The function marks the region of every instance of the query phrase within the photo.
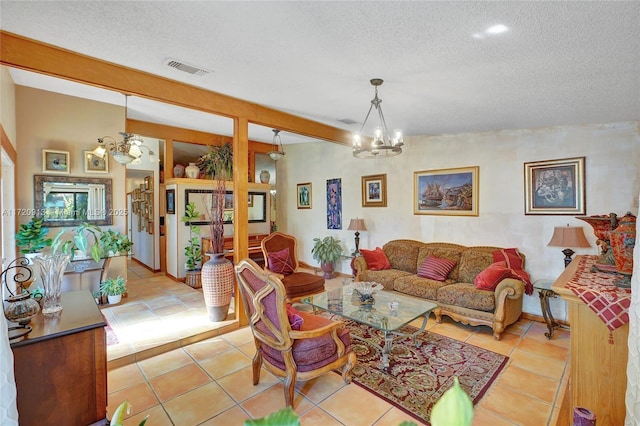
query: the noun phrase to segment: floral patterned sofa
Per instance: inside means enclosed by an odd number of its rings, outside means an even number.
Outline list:
[[[525,291],[529,294],[533,291],[524,268],[524,255],[513,249],[507,249],[521,258],[517,274],[509,274],[511,277],[496,280],[495,290],[486,290],[477,288],[474,282],[479,274],[496,262],[495,256],[504,253],[505,249],[486,246],[468,247],[447,243],[427,243],[411,240],[394,240],[385,244],[382,249],[387,258],[391,269],[372,270],[363,256],[356,257],[353,266],[356,272],[356,281],[374,281],[382,284],[385,290],[390,290],[427,299],[439,305],[434,311],[437,322],[441,322],[443,314],[457,321],[474,326],[485,325],[492,328],[495,339],[500,340],[501,335],[507,326],[517,321],[522,313],[522,298]],[[455,262],[455,266],[442,281],[422,277],[418,275],[418,270],[429,255]],[[523,277],[518,279],[512,277]]]

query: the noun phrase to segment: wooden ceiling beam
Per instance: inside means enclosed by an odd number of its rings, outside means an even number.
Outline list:
[[[131,68],[97,59],[65,49],[0,30],[0,63],[7,66],[27,70],[144,98],[214,114],[233,118],[244,117],[251,123],[261,125],[344,145],[350,145],[350,133],[344,130],[223,94],[207,90]]]

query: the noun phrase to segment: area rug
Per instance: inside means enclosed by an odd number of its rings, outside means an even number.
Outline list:
[[[422,422],[429,424],[430,412],[435,403],[453,384],[454,377],[458,377],[461,386],[467,393],[475,405],[482,397],[508,361],[508,357],[491,351],[434,333],[422,332],[416,337],[420,345],[417,349],[411,338],[395,336],[390,357],[390,364],[387,370],[382,370],[382,356],[381,349],[384,345],[384,334],[374,328],[342,318],[335,318],[346,322],[352,337],[352,348],[357,357],[357,364],[353,370],[353,382],[387,401]],[[416,332],[416,328],[407,326],[400,330],[406,333]]]
[[[105,316],[105,324],[106,322],[105,330],[107,346],[117,345],[119,342],[118,338],[115,332],[108,322]]]

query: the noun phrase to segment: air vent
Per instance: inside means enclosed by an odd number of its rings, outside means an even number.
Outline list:
[[[174,59],[167,59],[164,63],[168,66],[190,74],[201,76],[208,74],[210,71],[205,69],[186,64],[182,62],[178,61]]]
[[[344,118],[342,119],[341,119],[336,120],[345,124],[350,125],[358,123],[357,121],[348,118]]]

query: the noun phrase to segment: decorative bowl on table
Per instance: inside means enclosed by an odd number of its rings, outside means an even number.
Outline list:
[[[358,296],[361,305],[372,305],[376,303],[374,297],[375,291],[381,290],[384,288],[381,284],[373,282],[355,282],[354,285],[355,289],[353,294]]]

